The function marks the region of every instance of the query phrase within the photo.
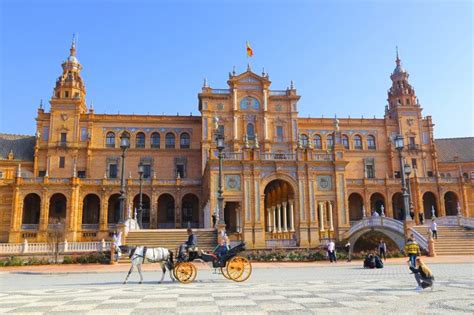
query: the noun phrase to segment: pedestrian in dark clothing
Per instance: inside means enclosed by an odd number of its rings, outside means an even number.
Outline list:
[[[410,211],[410,216],[412,220],[414,220],[415,214],[413,211]]]
[[[380,269],[384,267],[381,257],[380,257],[376,255],[374,256],[375,264],[375,268]]]
[[[424,223],[424,214],[423,213],[419,213],[419,220],[421,225],[425,224]]]
[[[347,257],[347,262],[350,262],[351,260],[351,245],[349,241],[348,241],[345,246],[345,249]]]
[[[364,268],[368,268],[372,269],[376,267],[375,263],[375,259],[374,255],[370,254],[367,254],[364,260]]]
[[[386,260],[386,246],[385,242],[381,239],[378,245],[379,255],[381,259],[383,257],[384,260]]]
[[[437,239],[438,238],[437,235],[437,224],[434,219],[432,219],[431,228],[433,238]]]

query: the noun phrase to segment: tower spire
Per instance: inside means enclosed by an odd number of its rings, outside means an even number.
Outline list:
[[[400,63],[401,61],[399,57],[398,46],[396,46],[396,62],[397,66],[400,66]]]
[[[74,32],[73,35],[70,51],[70,56],[75,56],[76,54],[76,36]]]

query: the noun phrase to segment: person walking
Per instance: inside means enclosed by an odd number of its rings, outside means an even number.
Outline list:
[[[350,241],[348,241],[345,246],[345,248],[344,246],[346,252],[347,258],[347,262],[351,262],[351,245]]]
[[[437,239],[438,238],[437,231],[437,224],[434,219],[432,219],[431,228],[431,230],[433,238]]]
[[[327,247],[328,256],[331,263],[333,262],[337,263],[337,261],[335,253],[335,244],[333,240],[331,238],[330,240]]]
[[[416,259],[420,252],[419,246],[415,240],[414,241],[413,234],[408,238],[408,239],[405,246],[405,252],[409,257],[409,261],[411,265],[411,266],[416,267]]]
[[[378,245],[379,254],[380,258],[382,258],[382,256],[385,261],[386,261],[386,243],[381,239]]]
[[[431,290],[435,289],[434,288],[434,276],[432,272],[422,261],[420,257],[419,256],[416,260],[416,261],[419,267],[417,268],[414,267],[409,264],[409,268],[412,272],[413,273],[418,285],[415,289],[415,290],[420,291],[426,288],[431,287]]]

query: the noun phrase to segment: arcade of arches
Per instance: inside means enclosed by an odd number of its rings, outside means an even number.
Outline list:
[[[271,233],[274,238],[279,238],[290,237],[289,232],[295,232],[295,214],[294,199],[295,195],[293,190],[287,182],[282,180],[273,180],[266,186],[264,191],[265,197],[264,204],[265,202],[265,231]]]

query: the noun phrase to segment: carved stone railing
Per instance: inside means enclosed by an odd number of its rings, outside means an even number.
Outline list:
[[[474,217],[467,217],[459,216],[459,225],[464,227],[468,227],[474,229]]]
[[[296,160],[296,154],[290,153],[261,153],[261,159],[264,160]]]
[[[230,89],[211,89],[211,93],[216,94],[230,94]]]
[[[318,161],[333,161],[334,159],[333,155],[331,154],[313,154],[312,157],[313,160]]]
[[[223,152],[223,158],[226,160],[242,160],[243,158],[243,152]]]
[[[21,229],[27,231],[25,230],[32,231],[37,231],[38,229],[39,224],[22,224],[21,227]]]
[[[81,225],[82,229],[83,230],[99,230],[99,224],[83,224]]]
[[[10,254],[12,255],[24,253],[43,253],[41,254],[52,252],[54,244],[48,243],[29,243],[25,240],[22,244],[6,243],[0,243],[0,254]],[[61,253],[84,252],[98,252],[103,251],[110,250],[111,242],[107,242],[103,240],[99,242],[65,242],[58,244],[60,254]]]
[[[34,178],[23,178],[23,182],[24,184],[33,183],[31,184],[37,183],[41,183],[43,182],[43,178],[41,177],[36,177]]]
[[[366,179],[368,184],[375,185],[385,185],[385,179],[379,179],[369,178],[371,179]]]
[[[458,183],[459,181],[459,179],[454,177],[448,178],[444,177],[446,178],[438,178],[438,182],[442,184]]]
[[[100,185],[102,184],[102,180],[100,179],[87,179],[84,178],[80,179],[80,181],[82,184],[89,185]]]
[[[348,184],[355,185],[363,185],[363,180],[361,179],[346,179],[346,183]]]
[[[421,183],[436,183],[436,178],[434,177],[419,177],[418,180]]]
[[[285,90],[270,90],[269,93],[270,96],[285,96],[287,95],[287,91]]]

